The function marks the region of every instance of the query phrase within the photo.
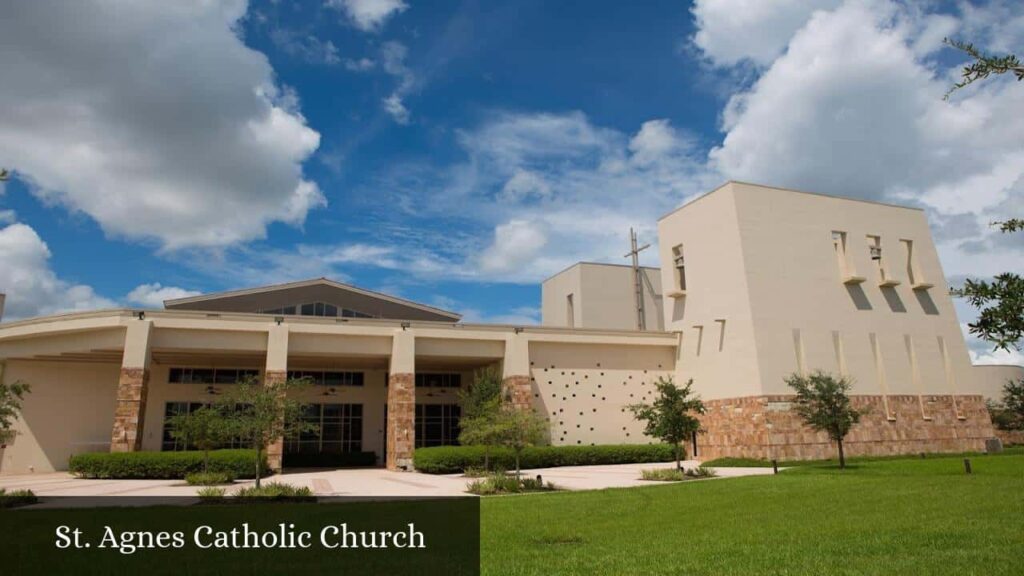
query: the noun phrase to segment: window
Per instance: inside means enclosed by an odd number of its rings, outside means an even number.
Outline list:
[[[460,407],[455,404],[417,404],[415,414],[415,431],[416,447],[425,447],[451,445],[458,445],[459,423],[461,412]]]
[[[879,286],[884,287],[892,287],[898,285],[900,282],[894,279],[889,272],[887,265],[887,261],[884,256],[881,243],[881,237],[876,235],[867,235],[867,240],[870,258],[876,267]]]
[[[571,328],[575,326],[574,297],[572,293],[568,294],[566,299],[567,309],[567,326]]]
[[[857,275],[854,265],[848,258],[847,253],[847,233],[840,231],[832,231],[832,239],[833,245],[836,255],[840,276],[844,284],[858,284],[864,282],[865,278]]]
[[[204,405],[200,403],[178,402],[166,402],[165,409],[161,450],[166,451],[186,450],[190,448],[187,440],[180,440],[173,437],[170,423],[170,419],[175,416],[189,413],[200,408]]]
[[[316,426],[316,430],[304,432],[286,439],[284,448],[287,453],[312,454],[336,454],[362,451],[363,408],[362,404],[310,404],[303,406],[301,420]]]
[[[321,302],[314,302],[312,303],[305,303],[298,305],[264,310],[260,311],[265,314],[295,315],[327,317],[368,318],[373,318],[373,315],[353,310],[345,309],[333,304]]]
[[[193,450],[197,448],[186,439],[174,439],[169,420],[176,415],[189,414],[207,405],[203,403],[191,402],[166,402],[163,424],[161,450],[166,451]],[[234,438],[215,448],[239,448],[246,447],[246,443],[241,438]],[[240,404],[235,410],[244,409]]]
[[[685,258],[683,252],[683,247],[681,244],[672,248],[673,263],[675,278],[675,286],[677,290],[685,292],[686,288]]]
[[[168,383],[191,384],[233,384],[248,378],[255,378],[259,376],[259,370],[254,369],[200,368],[193,368],[173,367],[169,370]]]
[[[918,265],[913,243],[911,240],[901,239],[900,241],[903,246],[906,259],[905,261],[907,277],[912,289],[917,290],[921,290],[930,288],[934,285],[925,281]]]
[[[288,379],[304,379],[309,380],[311,384],[318,386],[338,387],[339,386],[349,386],[362,387],[364,384],[364,372],[329,371],[307,370],[306,371],[292,370],[287,373]]]
[[[427,388],[461,388],[461,373],[415,373],[415,386]]]

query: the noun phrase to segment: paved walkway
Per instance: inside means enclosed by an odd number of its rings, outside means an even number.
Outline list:
[[[269,481],[283,482],[297,486],[308,486],[319,496],[356,496],[379,497],[410,496],[449,496],[465,494],[466,484],[471,480],[459,475],[431,475],[419,473],[393,472],[378,468],[294,471],[271,477]],[[196,489],[179,480],[100,480],[78,479],[65,472],[14,476],[0,476],[0,487],[9,490],[30,489],[39,496],[133,496],[140,497],[195,496]],[[661,483],[639,480],[642,469],[671,468],[675,463],[638,464],[565,467],[530,470],[523,470],[524,474],[531,476],[541,475],[545,482],[552,482],[562,489],[583,490],[651,485]],[[770,468],[721,468],[716,470],[720,478],[773,473]],[[232,490],[253,485],[252,481],[236,482]],[[688,468],[699,465],[697,461],[687,461],[683,464]]]

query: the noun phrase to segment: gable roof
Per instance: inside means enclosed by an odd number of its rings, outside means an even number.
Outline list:
[[[453,321],[461,320],[461,315],[457,313],[405,299],[339,282],[322,277],[308,280],[243,289],[219,292],[181,298],[165,300],[164,307],[168,309],[241,296],[249,296],[308,287],[321,286],[337,289],[438,315],[445,317]]]

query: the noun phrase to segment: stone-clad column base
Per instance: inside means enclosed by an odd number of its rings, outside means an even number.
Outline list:
[[[272,471],[280,472],[283,465],[283,439],[279,438],[267,446],[267,457],[268,465]],[[265,371],[264,385],[279,385],[287,380],[287,371]]]
[[[503,384],[504,396],[514,408],[524,410],[532,408],[532,393],[531,378],[528,376],[508,376],[503,379]]]
[[[111,452],[131,452],[141,450],[142,445],[147,394],[148,390],[149,371],[144,368],[121,368],[119,378],[110,449]]]
[[[404,470],[408,471],[413,469],[413,453],[415,446],[415,381],[414,374],[408,373],[389,374],[389,380],[387,402],[386,466],[388,470]]]
[[[927,395],[922,398],[916,395],[890,395],[887,400],[892,418],[887,417],[882,396],[851,396],[853,407],[867,410],[845,439],[844,450],[848,456],[870,456],[946,452],[985,451],[985,440],[995,435],[983,397],[975,395]],[[825,434],[808,429],[791,408],[794,396],[788,395],[747,397],[704,401],[708,412],[700,418],[706,433],[698,435],[698,458],[702,460],[727,457],[791,460],[828,459],[837,457],[836,445]],[[923,399],[929,419],[922,418],[921,405]]]

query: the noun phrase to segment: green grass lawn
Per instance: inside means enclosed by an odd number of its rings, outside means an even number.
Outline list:
[[[1021,574],[1024,569],[1024,455],[972,456],[974,475],[964,475],[962,457],[857,462],[843,472],[832,466],[803,466],[772,476],[709,480],[642,488],[488,498],[482,502],[482,566],[484,574],[964,574]]]
[[[772,467],[772,462],[768,460],[748,458],[725,457],[703,462],[703,465],[709,467]],[[832,465],[838,464],[838,458],[833,458],[822,460],[782,460],[777,463],[781,467]],[[893,456],[853,456],[847,457],[847,463],[857,463],[896,460],[907,460],[914,457],[906,455],[895,455]],[[961,458],[968,457],[972,458],[988,456],[984,453],[976,452],[966,452],[957,454],[926,454],[926,458],[952,458],[957,457]],[[1004,448],[1003,452],[992,454],[996,456],[1017,455],[1024,455],[1024,445],[1012,445]]]

